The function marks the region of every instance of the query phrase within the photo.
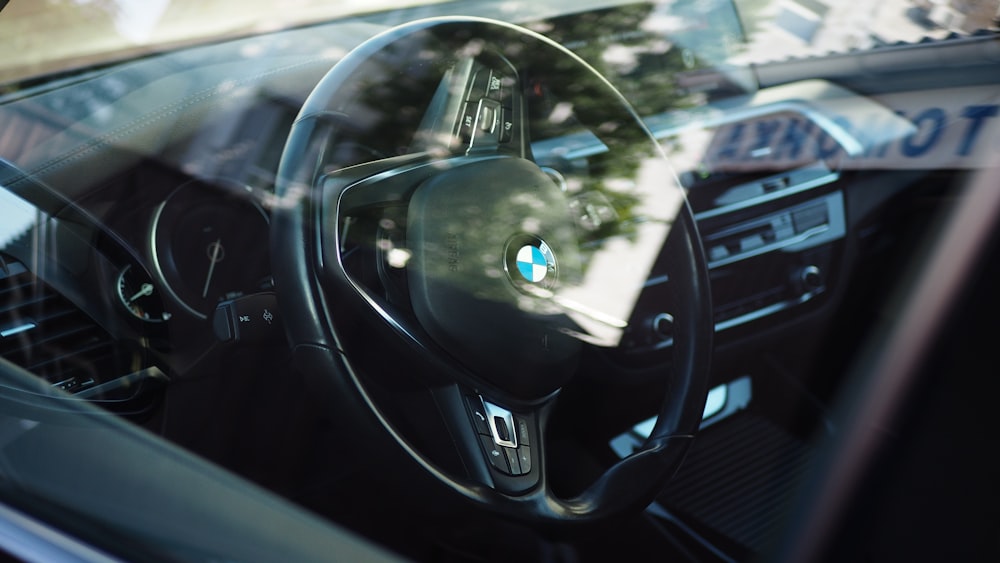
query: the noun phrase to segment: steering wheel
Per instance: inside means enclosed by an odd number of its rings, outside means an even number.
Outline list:
[[[591,521],[646,506],[678,467],[700,422],[704,401],[713,327],[705,261],[692,213],[656,141],[617,90],[579,57],[540,34],[502,22],[468,18],[435,18],[396,27],[365,42],[338,62],[311,92],[292,127],[279,165],[272,243],[276,289],[298,366],[334,387],[340,399],[354,402],[414,461],[449,488],[490,509],[528,521],[559,522]],[[564,386],[587,367],[594,353],[621,359],[606,365],[642,365],[668,381],[654,432],[639,450],[606,470],[587,490],[565,499],[556,494],[546,476],[548,417]],[[393,390],[379,372],[396,371],[396,379],[431,390],[448,452],[458,463],[444,463],[388,407]],[[672,338],[633,355],[623,350],[651,272],[665,261],[672,294]],[[583,181],[572,181],[533,160],[548,126],[598,147]]]

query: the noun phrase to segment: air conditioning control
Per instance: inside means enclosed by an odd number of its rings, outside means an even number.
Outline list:
[[[814,265],[808,265],[801,269],[799,273],[799,280],[804,290],[809,291],[817,290],[823,287],[824,283],[824,278],[821,269]]]

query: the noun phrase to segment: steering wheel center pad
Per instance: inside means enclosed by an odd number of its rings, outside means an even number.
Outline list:
[[[576,371],[582,342],[572,335],[581,331],[553,300],[560,290],[580,277],[580,254],[566,196],[538,166],[522,158],[502,157],[471,162],[436,175],[417,188],[409,204],[407,238],[413,254],[407,269],[413,310],[422,325],[442,348],[487,380],[515,396],[541,398],[562,387]]]

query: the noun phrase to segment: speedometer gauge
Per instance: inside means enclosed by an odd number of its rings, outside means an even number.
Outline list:
[[[225,183],[220,185],[196,181],[184,185],[173,192],[157,211],[153,224],[153,251],[157,272],[163,277],[165,290],[194,315],[204,318],[213,311],[219,301],[265,289],[270,282],[268,241],[269,217],[256,202],[252,191],[247,187]]]
[[[170,314],[164,310],[161,298],[151,278],[139,269],[133,269],[131,265],[127,265],[119,274],[116,286],[119,300],[134,317],[147,322],[161,322],[170,319]]]

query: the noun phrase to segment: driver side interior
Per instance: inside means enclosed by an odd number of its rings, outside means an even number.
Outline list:
[[[3,108],[0,123],[30,131],[33,167],[0,160],[0,193],[8,209],[22,209],[26,228],[0,243],[0,355],[74,397],[87,400],[408,557],[423,560],[493,560],[504,557],[577,561],[658,559],[743,560],[768,553],[784,535],[791,506],[818,462],[821,443],[838,431],[832,409],[860,350],[893,310],[891,301],[939,217],[957,201],[969,171],[880,169],[855,163],[914,137],[914,123],[877,101],[892,87],[867,76],[841,76],[834,62],[807,76],[789,76],[690,126],[647,118],[633,131],[617,110],[578,103],[572,117],[553,123],[551,112],[592,84],[585,78],[545,82],[546,59],[520,78],[520,96],[454,107],[433,64],[372,102],[389,119],[364,122],[347,106],[325,107],[301,141],[303,163],[291,163],[281,150],[318,98],[357,101],[358,90],[322,91],[349,84],[352,59],[308,54],[311,42],[329,41],[321,29],[296,30],[297,46],[264,58],[273,74],[259,74],[261,60],[242,58],[256,39],[204,48],[210,63],[164,72],[173,58],[131,66]],[[577,304],[508,321],[473,300],[445,319],[439,312],[456,302],[457,231],[467,238],[516,221],[515,213],[496,221],[497,209],[517,209],[457,190],[484,174],[519,184],[506,195],[523,204],[527,187],[550,194],[525,206],[568,209],[567,225],[584,235],[579,251],[592,258],[608,240],[639,241],[650,220],[632,185],[619,186],[629,146],[647,142],[644,127],[674,165],[690,209],[688,236],[650,259],[627,317],[617,324]],[[701,426],[671,481],[632,483],[659,491],[645,512],[564,526],[546,520],[539,500],[522,520],[511,516],[541,481],[556,498],[613,501],[617,488],[587,492],[624,458],[659,447],[657,440],[687,435]],[[527,227],[506,245],[497,276],[516,276],[520,249],[538,249],[546,276],[579,277],[557,227]],[[583,346],[570,383],[536,357],[552,354],[569,331],[600,340],[581,318],[616,328],[615,347]],[[76,124],[56,123],[51,103],[88,90],[134,109],[109,124],[86,112]],[[492,329],[524,335],[542,318],[541,349],[487,350]],[[445,168],[449,183],[433,184],[441,159],[418,160],[412,154],[439,151],[432,134],[444,131],[465,153]],[[170,106],[157,92],[186,93],[184,116],[150,121],[150,110]],[[538,297],[531,278],[496,277],[517,282],[506,298],[517,304]],[[529,425],[510,457],[490,466],[495,446],[515,435],[522,419]],[[487,56],[471,59],[462,88],[500,65]],[[863,138],[836,117],[879,122],[880,130]],[[344,25],[343,48],[356,46],[372,29]],[[697,382],[662,377],[666,365],[700,374]],[[518,456],[545,439],[544,467]],[[474,478],[460,492],[434,471]],[[321,199],[297,198],[302,173],[308,189],[324,186]],[[484,119],[500,116],[463,137],[464,118]],[[520,387],[505,387],[509,365],[526,374]],[[390,43],[383,71],[406,56]],[[465,368],[478,363],[491,376],[469,379]],[[366,182],[383,191],[377,197],[350,190]],[[505,140],[504,103],[510,103],[512,136]],[[240,78],[218,97],[220,75]],[[392,266],[401,248],[414,271]],[[333,59],[349,62],[324,83]],[[470,257],[487,252],[473,243],[461,242]],[[183,219],[191,224],[178,235],[169,228]],[[137,126],[128,144],[114,137]],[[589,506],[570,500],[565,515]],[[456,342],[462,352],[434,357]],[[524,171],[507,160],[532,158]],[[467,41],[471,26],[449,35]],[[485,208],[451,212],[449,205]],[[420,250],[399,241],[421,240]]]

